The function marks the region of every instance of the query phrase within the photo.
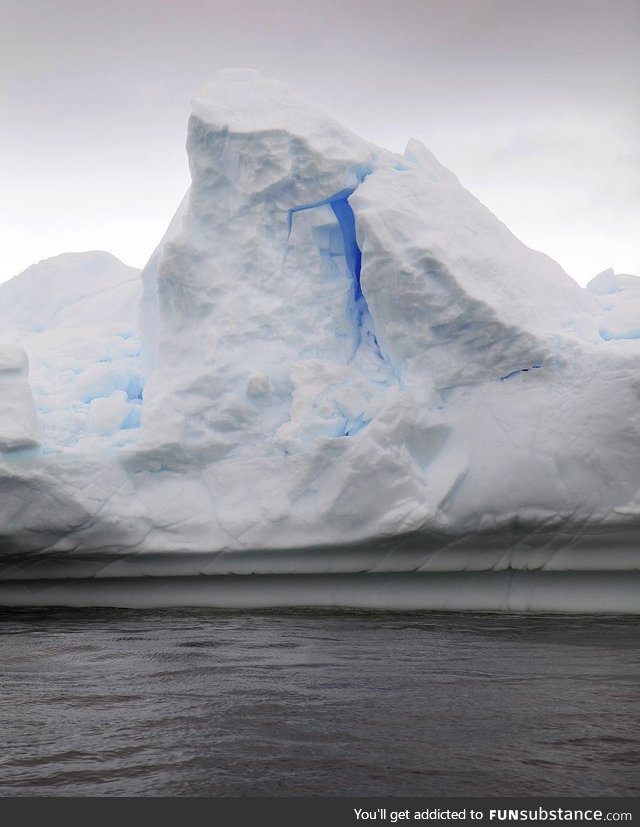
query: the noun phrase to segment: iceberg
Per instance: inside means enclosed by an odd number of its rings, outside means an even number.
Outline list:
[[[0,486],[0,602],[4,605],[201,606],[243,608],[298,606],[498,611],[640,612],[640,278],[606,272],[581,289],[550,257],[527,248],[415,139],[400,156],[355,135],[281,84],[250,70],[224,70],[194,99],[187,140],[192,185],[142,274],[105,253],[67,254],[38,264],[0,287]]]

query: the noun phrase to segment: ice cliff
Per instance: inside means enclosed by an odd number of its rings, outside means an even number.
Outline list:
[[[364,141],[275,81],[244,70],[220,72],[194,101],[186,142],[193,184],[141,276],[105,253],[71,254],[43,262],[0,287],[0,386],[3,392],[0,416],[0,600],[7,602],[106,603],[116,605],[358,605],[392,607],[638,611],[640,607],[640,414],[640,278],[605,272],[583,290],[545,255],[526,248],[415,139],[401,157]]]

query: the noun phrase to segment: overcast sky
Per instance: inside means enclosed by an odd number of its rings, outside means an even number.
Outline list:
[[[129,264],[143,266],[166,227],[189,183],[184,145],[190,98],[218,68],[251,66],[286,83],[367,139],[401,152],[409,136],[419,137],[458,178],[526,243],[551,255],[581,284],[610,265],[620,272],[640,272],[640,0],[231,0],[0,0],[0,282],[38,260],[66,251],[108,249]]]

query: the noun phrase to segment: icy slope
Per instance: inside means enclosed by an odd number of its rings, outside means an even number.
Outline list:
[[[31,380],[44,448],[5,454],[0,466],[4,580],[29,586],[30,599],[74,601],[69,591],[44,588],[43,579],[98,578],[104,585],[80,589],[78,600],[161,606],[182,601],[220,605],[350,604],[408,606],[638,610],[640,508],[639,340],[626,319],[635,313],[634,289],[610,274],[583,291],[551,259],[524,246],[415,140],[402,157],[367,143],[300,99],[296,94],[250,70],[221,72],[194,102],[187,144],[193,184],[142,275],[139,357],[132,308],[138,288],[137,274],[115,268],[86,299],[65,285],[39,330],[28,312],[30,285],[14,290],[4,312],[19,321],[20,294],[27,312],[12,343],[25,348],[32,363]],[[385,597],[384,579],[358,586],[325,579],[357,574],[422,572],[413,584],[398,579]],[[185,577],[225,578],[252,574],[285,577],[239,595],[243,580],[190,588]],[[76,350],[69,332],[83,330]],[[294,574],[319,580],[291,581]]]

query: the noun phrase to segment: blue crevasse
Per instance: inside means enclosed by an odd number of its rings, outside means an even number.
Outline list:
[[[528,367],[520,368],[515,369],[500,378],[500,381],[505,381],[523,373],[530,372],[528,371],[536,369],[540,369],[544,366],[541,364],[533,364]]]
[[[356,336],[354,354],[363,342],[371,346],[382,361],[387,361],[382,353],[376,336],[373,322],[366,299],[363,293],[361,283],[362,253],[357,241],[355,217],[348,200],[356,188],[344,189],[327,198],[291,208],[288,213],[288,233],[291,234],[294,213],[327,205],[331,207],[339,226],[343,241],[345,260],[354,287],[349,310]]]

